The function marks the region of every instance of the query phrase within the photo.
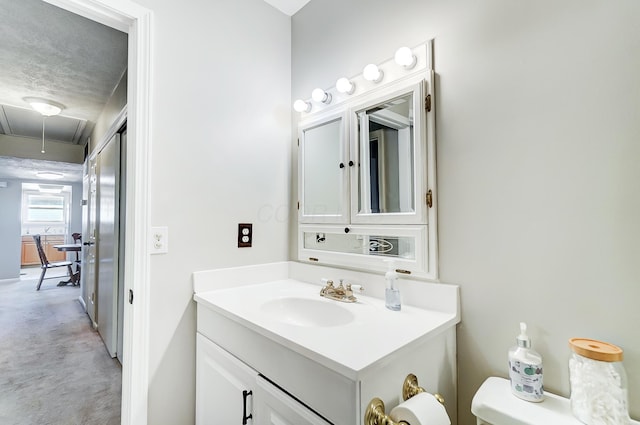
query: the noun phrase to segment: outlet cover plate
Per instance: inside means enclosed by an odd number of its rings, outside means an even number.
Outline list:
[[[238,248],[251,247],[252,245],[252,223],[238,223]]]

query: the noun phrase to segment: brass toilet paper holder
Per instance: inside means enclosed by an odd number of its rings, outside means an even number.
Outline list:
[[[404,421],[394,422],[385,412],[384,402],[379,398],[376,397],[371,400],[365,411],[364,425],[411,425]],[[426,390],[419,386],[417,378],[414,374],[408,374],[403,383],[402,392],[403,400],[405,401],[414,396],[422,392],[426,392]],[[433,394],[437,401],[444,405],[444,398],[438,394]]]

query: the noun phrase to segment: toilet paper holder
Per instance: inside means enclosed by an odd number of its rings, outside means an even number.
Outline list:
[[[375,397],[370,402],[365,411],[364,425],[409,425],[405,421],[395,422],[385,413],[385,407],[383,401],[379,398]],[[409,374],[405,379],[402,388],[402,396],[404,401],[418,394],[426,391],[425,389],[419,386],[417,377],[413,374]],[[444,398],[439,394],[433,394],[437,401],[444,405]]]

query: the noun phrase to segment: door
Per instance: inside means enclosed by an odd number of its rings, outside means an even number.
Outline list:
[[[97,157],[92,157],[86,161],[87,170],[83,179],[83,221],[82,238],[83,242],[81,271],[81,292],[87,313],[91,320],[93,327],[97,328],[96,287],[96,241],[97,231],[96,227],[97,223]]]
[[[253,391],[257,372],[197,332],[196,381],[196,425],[231,424],[253,425],[261,423],[255,420],[253,413]]]
[[[111,357],[115,357],[117,350],[118,326],[118,281],[119,217],[119,181],[120,147],[120,134],[115,134],[97,156],[97,201],[98,218],[97,229],[98,233],[96,253],[97,273],[97,315],[98,331]]]
[[[295,399],[272,384],[261,376],[258,375],[256,389],[256,405],[255,409],[259,419],[259,425],[332,425],[307,407]]]
[[[125,126],[120,133],[120,162],[119,185],[120,189],[119,196],[119,237],[118,260],[118,282],[117,323],[118,327],[117,348],[117,357],[121,364],[123,363],[123,345],[124,303],[125,298],[124,291],[125,252],[126,218],[126,160],[127,138],[127,131]]]

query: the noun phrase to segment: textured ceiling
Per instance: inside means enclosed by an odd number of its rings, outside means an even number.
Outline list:
[[[43,180],[35,174],[38,172],[49,171],[63,174],[62,178],[55,180],[63,182],[82,182],[82,164],[66,163],[42,160],[37,160],[0,156],[0,179]]]
[[[2,21],[0,28],[0,56],[3,60],[0,75],[0,130],[5,134],[32,137],[36,128],[36,137],[41,137],[42,119],[38,114],[21,113],[16,108],[31,108],[23,99],[28,96],[48,99],[66,106],[61,115],[67,119],[64,123],[51,119],[52,132],[59,124],[56,140],[83,144],[127,66],[127,34],[71,13],[39,0],[0,0],[0,14]],[[62,135],[63,129],[68,134]]]

